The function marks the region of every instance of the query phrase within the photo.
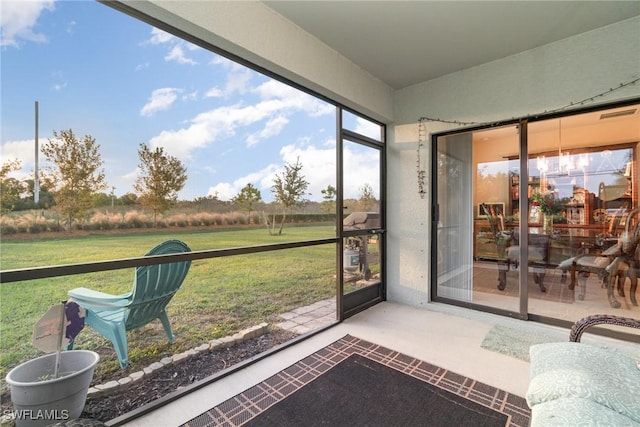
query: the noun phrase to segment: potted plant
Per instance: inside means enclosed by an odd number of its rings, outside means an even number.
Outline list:
[[[6,380],[10,387],[15,419],[17,427],[28,427],[45,426],[59,421],[70,420],[79,417],[85,405],[88,390],[99,355],[93,351],[81,350],[63,351],[84,326],[84,311],[75,302],[64,302],[51,308],[34,327],[33,344],[38,348],[47,352],[54,352],[23,363],[13,368],[6,376]]]

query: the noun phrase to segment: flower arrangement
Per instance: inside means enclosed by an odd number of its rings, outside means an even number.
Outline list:
[[[545,215],[555,215],[561,212],[563,207],[561,201],[555,197],[555,193],[551,190],[549,190],[542,192],[534,192],[531,197],[532,206],[538,206],[541,212]]]

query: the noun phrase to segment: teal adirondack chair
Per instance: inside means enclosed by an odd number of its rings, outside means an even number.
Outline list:
[[[166,311],[166,307],[183,282],[190,268],[191,260],[146,266],[137,267],[131,292],[120,295],[113,295],[81,287],[67,292],[71,299],[86,310],[85,322],[99,333],[109,339],[113,344],[116,351],[119,363],[122,368],[128,365],[128,348],[126,332],[143,326],[156,319],[160,319],[170,343],[174,343],[174,337]],[[169,240],[160,244],[148,252],[145,256],[190,252],[190,248],[183,242],[176,240]]]

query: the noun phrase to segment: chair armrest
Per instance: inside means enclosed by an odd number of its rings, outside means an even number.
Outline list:
[[[600,324],[609,324],[630,327],[640,329],[640,320],[636,319],[612,315],[604,315],[600,314],[598,315],[594,315],[583,318],[574,323],[571,329],[570,336],[570,342],[579,342],[583,333],[590,327]]]
[[[82,307],[91,307],[104,309],[113,308],[115,309],[127,306],[130,302],[130,293],[119,295],[114,295],[101,292],[82,287],[80,288],[76,288],[68,291],[68,295],[77,303]]]

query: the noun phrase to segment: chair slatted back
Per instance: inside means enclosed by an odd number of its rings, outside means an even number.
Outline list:
[[[499,216],[496,213],[493,207],[491,207],[483,203],[482,206],[483,210],[488,220],[494,239],[498,236],[501,231],[503,231],[501,225]]]
[[[181,286],[190,268],[191,261],[181,261],[140,267],[136,268],[134,286],[131,302],[128,307],[125,324],[125,330],[131,330],[143,326],[158,317]],[[189,252],[190,248],[183,242],[176,240],[170,240],[162,243],[151,250],[145,256],[161,255],[166,254]]]
[[[640,240],[640,208],[635,208],[628,212],[625,218],[624,231],[620,237],[620,241],[622,250],[625,254],[630,255],[636,252],[636,248]]]
[[[628,203],[626,201],[614,214],[609,229],[609,235],[616,236],[618,232],[618,228],[620,225],[623,218],[628,207]],[[628,213],[627,216],[628,218]]]

